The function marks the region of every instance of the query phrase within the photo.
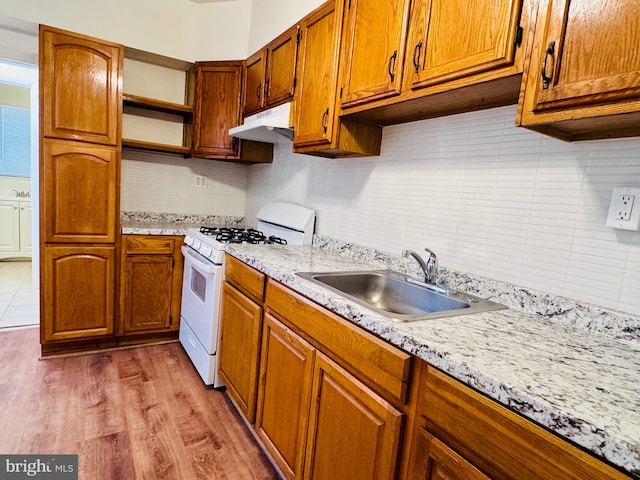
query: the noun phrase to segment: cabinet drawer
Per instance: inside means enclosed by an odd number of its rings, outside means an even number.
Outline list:
[[[426,429],[492,479],[527,480],[620,480],[629,478],[597,459],[468,387],[433,368],[429,368],[424,380],[420,411],[426,422]]]
[[[266,291],[266,306],[268,310],[277,314],[292,327],[322,351],[331,352],[333,358],[350,371],[359,373],[358,378],[389,400],[402,404],[406,402],[411,359],[409,355],[383,341],[346,320],[319,306],[297,293],[272,280],[268,280]]]
[[[174,253],[174,245],[175,239],[170,237],[141,235],[124,235],[125,250],[126,254],[147,254],[170,255]]]
[[[238,288],[250,297],[262,305],[264,298],[265,275],[252,268],[234,257],[227,255],[225,257],[225,279]]]

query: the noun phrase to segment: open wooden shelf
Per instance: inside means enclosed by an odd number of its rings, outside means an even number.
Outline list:
[[[124,93],[123,96],[123,105],[171,114],[180,115],[184,117],[189,117],[193,115],[193,107],[189,105],[178,104],[139,96]]]
[[[125,147],[138,149],[157,152],[175,154],[186,156],[190,156],[191,148],[185,146],[164,144],[124,138],[122,140],[122,146]]]

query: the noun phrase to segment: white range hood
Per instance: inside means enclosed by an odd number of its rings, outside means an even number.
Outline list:
[[[229,130],[229,135],[243,139],[267,143],[279,143],[286,138],[290,141],[293,137],[293,130],[290,125],[291,103],[289,102],[245,118],[243,124]]]

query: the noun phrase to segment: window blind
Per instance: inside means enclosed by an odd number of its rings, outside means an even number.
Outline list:
[[[31,151],[30,110],[14,107],[4,106],[0,105],[0,175],[30,177]]]

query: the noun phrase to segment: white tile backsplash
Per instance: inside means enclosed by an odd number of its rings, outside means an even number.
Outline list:
[[[246,218],[253,219],[260,204],[273,200],[284,200],[308,206],[317,210],[316,233],[399,254],[404,247],[419,250],[426,246],[436,251],[443,265],[640,315],[640,232],[611,230],[604,225],[613,186],[640,186],[640,138],[567,143],[514,126],[515,106],[511,106],[384,128],[381,157],[330,160],[290,153],[291,144],[277,144],[273,165],[253,165],[248,173]]]

